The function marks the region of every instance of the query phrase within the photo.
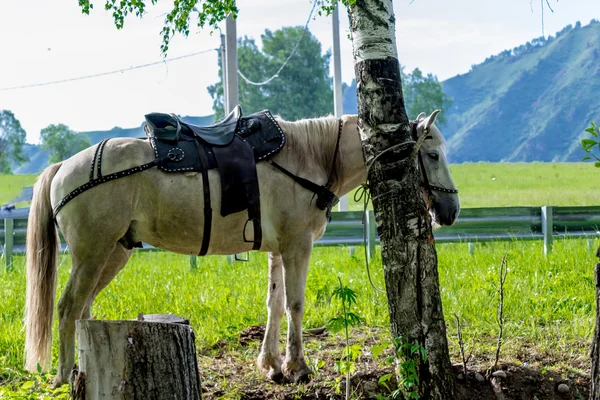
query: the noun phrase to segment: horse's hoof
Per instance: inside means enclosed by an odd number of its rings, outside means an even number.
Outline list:
[[[283,369],[285,375],[286,375],[288,382],[295,383],[308,383],[312,379],[313,373],[311,369],[304,363],[300,366],[291,363],[283,365]]]
[[[63,385],[68,384],[68,382],[67,380],[62,378],[59,373],[59,375],[56,375],[53,381],[52,386],[54,389],[58,388]]]
[[[309,368],[308,370],[291,376],[288,378],[294,383],[308,383],[312,380],[313,373]]]
[[[280,370],[278,373],[274,373],[267,377],[275,383],[280,384],[286,383],[285,377],[283,373]]]
[[[281,361],[280,357],[276,356],[265,356],[261,354],[258,359],[257,363],[259,368],[264,376],[268,379],[278,384],[285,383],[285,377],[281,370]]]

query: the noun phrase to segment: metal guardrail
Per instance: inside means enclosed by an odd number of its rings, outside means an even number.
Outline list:
[[[544,254],[551,252],[553,238],[600,238],[600,206],[544,207],[518,207],[470,208],[462,209],[459,217],[453,226],[440,228],[433,233],[437,243],[469,243],[469,249],[472,253],[474,243],[480,242],[522,240],[544,240]],[[324,235],[314,246],[359,246],[364,244],[363,235],[366,235],[367,258],[375,254],[375,247],[379,242],[373,210],[366,213],[366,226],[363,232],[362,211],[332,212],[332,221],[328,225]],[[0,241],[3,245],[1,250],[7,269],[12,263],[12,254],[25,253],[25,240],[29,209],[0,210]],[[147,244],[143,250],[157,250]],[[189,261],[195,266],[195,257]]]

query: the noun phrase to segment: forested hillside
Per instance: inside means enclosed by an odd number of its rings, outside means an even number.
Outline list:
[[[584,28],[579,24],[566,27],[554,37],[536,39],[517,48],[500,53],[473,67],[469,73],[457,76],[443,82],[444,91],[453,100],[443,132],[448,141],[451,162],[480,161],[579,161],[584,155],[579,144],[584,130],[592,120],[600,122],[600,22],[594,20]]]

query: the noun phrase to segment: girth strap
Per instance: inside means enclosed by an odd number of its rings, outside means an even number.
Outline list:
[[[204,147],[199,144],[198,141],[195,141],[197,148],[199,157],[202,167],[202,180],[204,199],[204,228],[201,249],[198,255],[203,256],[207,254],[210,241],[212,222],[212,213],[208,172],[206,155]]]

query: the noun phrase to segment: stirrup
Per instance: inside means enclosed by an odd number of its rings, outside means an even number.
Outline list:
[[[234,259],[235,261],[239,261],[248,262],[249,260],[249,252],[246,252],[246,258],[238,258],[238,254],[236,254],[234,255]],[[242,252],[241,254],[243,254]]]

